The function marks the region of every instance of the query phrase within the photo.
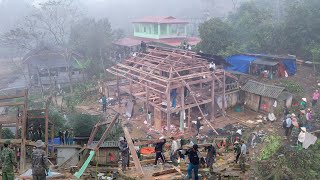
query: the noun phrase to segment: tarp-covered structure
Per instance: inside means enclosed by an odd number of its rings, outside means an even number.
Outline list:
[[[276,72],[279,77],[286,73],[290,76],[294,75],[295,74],[297,70],[296,65],[296,57],[294,56],[275,56],[271,55],[255,54],[235,54],[237,55],[233,55],[226,58],[227,63],[231,64],[232,65],[226,67],[225,69],[229,71],[234,71],[243,73],[248,74],[255,74],[255,71],[262,70],[267,70],[267,69],[272,72]]]

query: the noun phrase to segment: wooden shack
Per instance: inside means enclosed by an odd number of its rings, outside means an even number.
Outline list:
[[[92,160],[94,163],[94,164],[98,163],[100,165],[117,165],[120,158],[119,155],[119,142],[117,141],[106,141],[101,144],[99,149]],[[91,145],[91,146],[95,146],[98,142],[99,141],[93,141]]]
[[[244,93],[245,101],[245,105],[246,107],[255,111],[263,113],[267,113],[274,112],[275,108],[287,106],[291,106],[292,98],[292,94],[286,91],[284,87],[277,86],[265,84],[251,80],[249,80],[245,85],[241,87],[241,89]]]

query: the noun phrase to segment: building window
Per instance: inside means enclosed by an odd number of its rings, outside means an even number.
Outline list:
[[[147,32],[146,27],[143,27],[143,32],[146,33]]]
[[[153,25],[154,30],[154,34],[156,34],[157,36],[158,32],[158,25],[156,24]]]
[[[166,35],[167,33],[167,24],[162,24],[161,23],[160,28],[161,35]]]

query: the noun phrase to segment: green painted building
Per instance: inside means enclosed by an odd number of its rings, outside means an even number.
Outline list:
[[[186,21],[177,19],[171,16],[167,16],[161,17],[157,16],[155,17],[144,17],[144,18],[133,21],[134,27],[134,37],[146,38],[151,39],[158,39],[177,38],[186,38],[187,36],[187,26],[188,22]]]

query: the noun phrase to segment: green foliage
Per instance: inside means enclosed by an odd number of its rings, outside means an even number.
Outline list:
[[[15,137],[13,132],[9,129],[7,128],[3,128],[2,131],[2,138],[5,139],[14,139],[14,137]]]
[[[264,0],[258,1],[249,1],[241,4],[239,8],[228,16],[226,20],[211,19],[202,24],[199,29],[200,36],[202,40],[200,44],[203,51],[207,53],[219,54],[223,56],[227,56],[231,54],[235,54],[240,52],[245,53],[290,54],[294,54],[308,60],[315,59],[313,60],[320,63],[320,37],[318,33],[320,29],[320,1],[316,0],[272,0],[270,1]],[[278,10],[274,7],[278,2],[280,6]]]
[[[199,30],[200,36],[202,40],[200,44],[199,45],[199,49],[206,53],[217,54],[221,49],[225,49],[231,42],[232,31],[230,25],[217,18],[213,18],[208,21],[204,22],[201,26],[200,24]]]
[[[270,136],[266,136],[263,141],[265,146],[262,150],[260,156],[259,155],[258,160],[264,160],[268,159],[276,153],[279,149],[281,145],[281,137],[273,135],[268,135]]]
[[[72,26],[71,31],[69,43],[71,47],[85,56],[89,60],[85,63],[87,68],[83,68],[89,76],[100,76],[100,73],[104,72],[104,68],[108,67],[113,63],[110,61],[112,42],[117,39],[122,37],[123,35],[122,31],[118,30],[114,31],[111,27],[109,20],[105,18],[98,20],[93,19],[89,18],[84,18]]]
[[[88,89],[95,87],[94,86],[94,84],[90,83],[78,83],[74,88],[74,90],[73,94],[69,95],[66,95],[64,98],[65,103],[69,111],[73,112],[74,110],[75,112],[75,106],[79,104],[85,100],[87,99],[85,99],[88,95],[87,93]]]
[[[84,114],[71,114],[73,115],[69,115],[68,118],[70,125],[74,130],[74,132],[75,136],[88,137],[89,137],[94,126],[99,120],[100,118],[99,116],[95,116]]]
[[[66,121],[63,116],[62,113],[57,110],[57,109],[50,106],[49,113],[49,117],[50,121],[54,124],[55,128],[55,133],[54,131],[55,136],[58,136],[59,129],[64,129]]]
[[[294,94],[302,94],[304,91],[304,87],[301,86],[297,81],[287,80],[282,80],[280,85],[285,87],[288,91]]]

